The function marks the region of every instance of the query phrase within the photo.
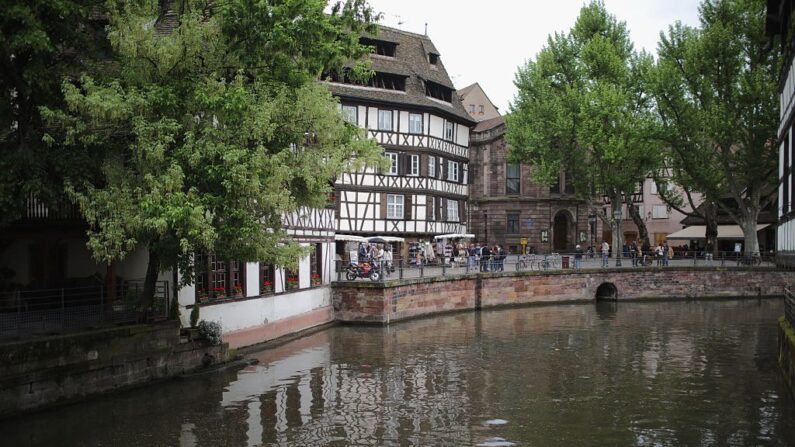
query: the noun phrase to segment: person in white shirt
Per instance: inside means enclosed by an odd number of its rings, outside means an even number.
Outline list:
[[[609,260],[610,246],[607,242],[603,240],[601,247],[602,255],[602,267],[606,269],[609,265]]]

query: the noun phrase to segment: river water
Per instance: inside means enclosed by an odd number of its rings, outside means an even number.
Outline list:
[[[777,368],[776,319],[783,312],[781,300],[609,303],[520,308],[459,314],[411,321],[387,327],[335,327],[253,355],[260,363],[242,370],[134,390],[46,412],[0,422],[0,446],[338,446],[361,445],[386,446],[630,446],[795,445],[795,405]]]

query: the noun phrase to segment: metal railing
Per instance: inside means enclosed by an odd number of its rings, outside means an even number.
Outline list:
[[[122,324],[129,324],[161,319],[168,317],[169,292],[168,281],[160,281],[155,284],[154,303],[150,306],[143,302],[143,280],[121,281],[112,295],[104,285],[30,290],[22,290],[0,293],[0,338],[59,333]]]
[[[757,268],[769,268],[774,266],[774,257],[762,256],[748,257],[734,252],[721,252],[716,255],[692,251],[687,253],[677,252],[671,259],[651,253],[636,256],[630,253],[621,257],[621,265],[616,265],[616,258],[612,255],[605,261],[600,253],[581,253],[579,263],[575,253],[560,253],[525,255],[508,254],[504,259],[473,259],[469,257],[446,257],[443,263],[439,257],[431,260],[423,258],[394,258],[391,263],[381,262],[376,269],[371,269],[377,262],[369,262],[365,268],[361,262],[358,268],[343,261],[337,261],[335,281],[370,280],[378,281],[493,272],[536,271],[559,271],[571,269],[596,270],[604,268],[640,269],[645,268],[690,267]]]
[[[789,288],[785,288],[784,291],[785,298],[784,302],[785,318],[787,320],[791,327],[795,328],[795,295]]]

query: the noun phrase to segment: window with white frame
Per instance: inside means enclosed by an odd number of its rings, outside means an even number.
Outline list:
[[[436,174],[436,157],[432,156],[428,156],[428,177],[433,178],[435,178]]]
[[[344,120],[352,124],[357,124],[357,115],[358,109],[356,106],[348,105],[342,105],[341,108],[342,115]]]
[[[378,129],[385,131],[391,131],[393,128],[393,114],[391,110],[378,110]]]
[[[449,121],[445,120],[444,125],[444,139],[449,140],[447,141],[452,141],[454,137],[454,123]]]
[[[387,152],[386,155],[390,160],[390,167],[388,171],[387,172],[388,175],[397,175],[398,173],[398,154],[396,153]]]
[[[447,199],[447,221],[451,222],[455,222],[459,221],[459,204],[457,200]]]
[[[414,176],[419,176],[420,172],[420,156],[418,155],[411,155],[411,160],[410,171],[409,175]]]
[[[409,116],[409,132],[415,134],[422,134],[423,130],[423,114],[418,114],[410,113]]]
[[[454,161],[450,160],[448,160],[448,165],[447,180],[450,181],[457,182],[458,180],[458,163]]]
[[[387,219],[403,219],[404,213],[404,196],[402,195],[387,194]]]
[[[664,219],[668,217],[668,211],[666,206],[664,205],[655,205],[652,210],[652,218],[655,219]]]

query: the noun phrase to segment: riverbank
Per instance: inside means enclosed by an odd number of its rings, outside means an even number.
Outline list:
[[[205,341],[187,341],[182,339],[178,322],[163,322],[158,324],[126,326],[78,333],[36,338],[0,344],[0,418],[62,404],[83,400],[90,397],[172,378],[228,362],[230,355],[227,344],[211,345]]]
[[[782,297],[785,286],[793,282],[792,273],[773,269],[754,269],[707,267],[673,267],[662,269],[644,269],[640,270],[608,269],[575,271],[483,273],[408,279],[379,282],[347,281],[332,284],[335,321],[349,323],[386,324],[407,319],[449,312],[504,306],[582,302],[592,301],[598,297],[620,301],[635,300],[674,300],[681,299]]]

